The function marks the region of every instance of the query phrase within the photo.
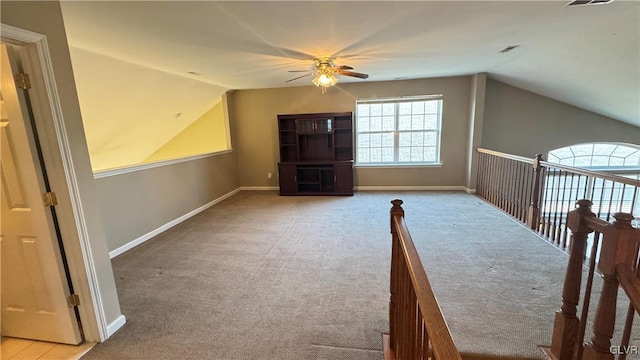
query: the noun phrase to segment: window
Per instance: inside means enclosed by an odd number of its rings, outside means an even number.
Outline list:
[[[614,172],[617,170],[636,170],[640,169],[640,146],[631,144],[609,143],[584,143],[570,146],[550,151],[548,155],[549,162],[562,164],[575,167],[579,167],[602,171]]]
[[[356,101],[356,165],[420,165],[439,164],[440,158],[440,138],[442,103],[442,95],[405,98],[389,99],[361,99]]]

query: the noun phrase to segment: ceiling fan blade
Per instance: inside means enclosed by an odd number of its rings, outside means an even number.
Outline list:
[[[287,72],[293,72],[291,73],[300,72],[308,72],[311,70],[290,70]]]
[[[341,70],[337,72],[339,73],[337,74],[348,76],[364,79],[366,79],[370,76],[367,74],[359,73],[350,71],[342,70]]]
[[[337,72],[341,70],[353,70],[353,67],[348,66],[344,65],[340,65],[342,66],[337,66],[332,69]]]
[[[289,82],[305,77],[309,76],[313,74],[311,71],[310,73],[297,77],[294,78],[286,81],[284,82]]]

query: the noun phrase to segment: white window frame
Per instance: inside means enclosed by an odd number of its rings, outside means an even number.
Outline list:
[[[362,167],[411,167],[434,166],[442,166],[441,158],[442,115],[444,102],[442,94],[436,95],[410,96],[405,97],[387,98],[356,99],[354,132],[355,154],[355,166]],[[394,162],[361,162],[358,155],[359,144],[358,141],[358,135],[368,133],[385,133],[389,131],[371,132],[360,132],[358,128],[358,104],[375,104],[377,103],[382,104],[387,104],[391,103],[395,104],[395,121],[393,133],[394,143]],[[399,126],[399,113],[398,109],[400,103],[406,103],[422,101],[431,101],[434,100],[439,100],[437,118],[437,128],[434,130],[398,130]],[[435,157],[435,161],[408,161],[400,162],[398,159],[400,150],[399,141],[399,133],[411,133],[415,131],[431,131],[436,133]]]

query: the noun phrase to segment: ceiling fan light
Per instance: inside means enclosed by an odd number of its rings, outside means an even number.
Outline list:
[[[339,80],[333,73],[329,71],[324,71],[326,72],[319,72],[312,80],[313,84],[319,87],[322,87],[323,93],[326,92],[326,89],[335,85]]]

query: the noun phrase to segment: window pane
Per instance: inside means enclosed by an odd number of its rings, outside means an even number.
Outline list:
[[[380,117],[371,117],[370,120],[370,131],[381,131],[382,129],[382,118]]]
[[[425,133],[423,132],[413,132],[412,134],[411,141],[411,145],[414,146],[421,146],[424,144],[425,136],[424,137]]]
[[[435,162],[436,160],[436,148],[434,147],[425,147],[424,150],[424,161],[427,162]]]
[[[617,145],[611,144],[595,144],[594,149],[594,155],[597,155],[610,156],[617,147]]]
[[[561,159],[560,164],[569,166],[573,166],[574,164],[574,158],[573,157],[569,158]]]
[[[394,134],[392,133],[383,133],[382,136],[382,147],[389,147],[393,149],[394,145]]]
[[[402,115],[409,115],[411,114],[411,110],[412,108],[411,103],[400,103],[399,106],[399,114]]]
[[[369,105],[365,104],[358,104],[357,109],[357,113],[358,117],[363,116],[369,116]]]
[[[401,116],[403,115],[399,116],[399,123],[398,130],[401,131],[406,130],[410,130],[411,128],[411,116]]]
[[[357,122],[357,128],[358,132],[366,132],[370,131],[370,119],[367,117],[358,117]]]
[[[371,134],[370,137],[370,147],[373,148],[380,148],[382,145],[382,138],[381,134],[377,133],[378,134]]]
[[[434,114],[438,112],[438,106],[437,106],[439,101],[428,101],[426,102],[425,103],[425,113],[430,113]]]
[[[403,133],[399,133],[399,143],[398,145],[402,147],[403,146],[411,146],[411,133],[405,132],[401,132]]]
[[[392,162],[394,161],[394,157],[393,153],[394,153],[393,148],[383,148],[382,151],[382,161],[385,162]]]
[[[571,149],[575,156],[587,155],[591,156],[593,153],[593,144],[580,144],[582,145],[572,146]]]
[[[623,166],[624,164],[624,158],[615,157],[611,157],[610,160],[610,166]]]
[[[618,146],[614,152],[611,154],[617,156],[624,157],[628,156],[639,150],[636,149],[621,145],[622,146]]]
[[[591,165],[591,156],[578,156],[580,157],[575,157],[574,166],[583,167],[587,167]]]
[[[424,143],[425,146],[436,146],[437,144],[437,134],[434,132],[425,132]]]
[[[425,102],[421,101],[417,102],[413,102],[412,105],[412,113],[415,114],[423,114],[424,112],[425,106]]]
[[[601,166],[599,167],[605,166],[605,167],[609,165],[609,156],[593,156],[591,163],[591,166]]]
[[[437,128],[437,115],[426,115],[425,118],[425,129],[436,130]]]
[[[359,148],[357,152],[357,158],[359,162],[364,162],[362,163],[370,162],[369,151],[369,149],[367,148]]]
[[[393,116],[395,113],[395,104],[391,103],[386,103],[388,104],[383,104],[383,115],[389,115]]]
[[[368,134],[359,134],[357,139],[358,141],[357,146],[360,148],[366,148],[370,147],[370,135]]]
[[[635,153],[626,157],[625,160],[625,166],[636,166],[640,165],[640,153],[638,152]]]
[[[423,160],[423,155],[424,155],[422,147],[412,147],[411,150],[411,161],[414,162],[422,162]]]
[[[380,148],[371,148],[370,151],[370,161],[373,162],[381,162],[382,160],[382,152]]]
[[[403,162],[410,162],[411,156],[411,148],[409,147],[401,147],[400,146],[399,151],[398,161]]]
[[[370,107],[370,116],[381,116],[382,114],[382,104],[371,104]]]
[[[424,116],[422,115],[413,115],[412,118],[412,130],[423,130],[424,128]]]
[[[395,129],[395,120],[394,116],[384,116],[382,122],[382,130],[385,131],[394,131]]]

